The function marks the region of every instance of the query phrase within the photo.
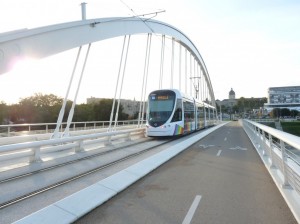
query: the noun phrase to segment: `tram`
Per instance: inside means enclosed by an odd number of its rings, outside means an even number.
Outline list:
[[[146,135],[150,137],[167,136],[175,136],[182,135],[214,125],[216,121],[216,108],[204,102],[198,101],[194,98],[186,95],[182,93],[176,89],[166,89],[162,90],[157,90],[150,93],[148,99],[148,106],[146,120]]]

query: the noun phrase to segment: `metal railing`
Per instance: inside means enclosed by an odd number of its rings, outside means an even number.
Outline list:
[[[300,137],[276,129],[248,120],[242,120],[243,127],[260,156],[276,184],[286,200],[289,206],[294,214],[296,219],[300,222]]]
[[[35,134],[39,134],[52,133],[56,126],[56,123],[26,123],[24,124],[14,124],[0,125],[0,137],[7,137],[24,135]],[[109,126],[109,121],[89,121],[85,122],[72,122],[70,128],[70,130],[74,131],[83,130],[94,129],[105,128]],[[116,126],[133,125],[134,125],[138,124],[138,120],[125,120],[121,121],[117,121],[117,122]],[[60,130],[63,131],[67,124],[67,122],[63,122],[61,126],[60,125]],[[146,121],[142,121],[143,124]],[[113,127],[114,125],[114,121],[112,125]]]
[[[38,162],[42,162],[42,157],[50,153],[59,152],[70,150],[73,151],[73,154],[84,151],[86,146],[98,144],[108,145],[112,144],[112,140],[131,140],[131,137],[138,135],[144,135],[145,131],[145,128],[135,128],[137,129],[124,130],[98,133],[83,135],[54,139],[46,140],[31,142],[26,142],[17,144],[13,144],[0,146],[0,161],[8,161],[20,159],[24,159],[28,158],[28,163]]]
[[[251,121],[262,123],[276,122],[280,119],[268,119],[258,118],[254,118],[256,119],[251,119]]]

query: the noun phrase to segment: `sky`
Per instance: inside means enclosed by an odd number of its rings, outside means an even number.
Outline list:
[[[300,86],[300,1],[294,0],[171,0],[86,0],[87,19],[120,16],[129,16],[138,15],[165,10],[154,18],[177,27],[191,39],[198,49],[207,67],[213,87],[216,99],[227,99],[231,87],[236,92],[236,98],[245,97],[267,97],[268,87],[287,86]],[[20,99],[31,96],[35,93],[54,94],[61,97],[65,96],[76,55],[77,50],[75,49],[60,54],[36,61],[27,61],[18,65],[13,71],[0,75],[0,101],[10,104],[17,103]],[[80,0],[30,0],[26,1],[16,0],[0,1],[0,33],[25,28],[32,28],[73,21],[81,20]],[[123,38],[116,38],[112,40],[101,41],[91,49],[90,58],[79,94],[77,102],[84,103],[87,97],[111,97],[115,91],[114,81],[108,78],[117,73]],[[144,64],[142,57],[132,59],[137,55],[141,55],[136,49],[130,52],[132,62],[127,72],[133,75],[137,70],[137,64]],[[139,99],[140,95],[133,91],[134,85],[129,83],[124,89],[124,98]],[[146,42],[139,37],[132,37],[135,43],[133,45],[138,49]],[[132,77],[126,76],[125,82],[133,81]],[[141,76],[134,78],[141,84],[142,80]],[[157,39],[152,45],[159,47]],[[111,84],[107,90],[107,81]]]

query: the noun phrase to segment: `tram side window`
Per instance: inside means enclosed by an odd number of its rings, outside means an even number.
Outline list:
[[[199,119],[203,119],[204,117],[204,112],[203,108],[204,110],[203,106],[199,105],[197,107],[197,118]]]
[[[176,107],[172,120],[171,121],[171,122],[175,122],[183,120],[182,119],[182,100],[178,99],[177,98]]]
[[[184,119],[185,121],[189,121],[194,120],[195,115],[194,104],[190,102],[185,102],[183,103],[184,109]]]

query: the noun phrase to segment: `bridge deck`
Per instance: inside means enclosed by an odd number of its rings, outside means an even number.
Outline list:
[[[196,143],[179,155],[127,189],[109,201],[80,219],[75,223],[204,223],[297,223],[277,188],[242,128],[237,122],[231,122]]]

